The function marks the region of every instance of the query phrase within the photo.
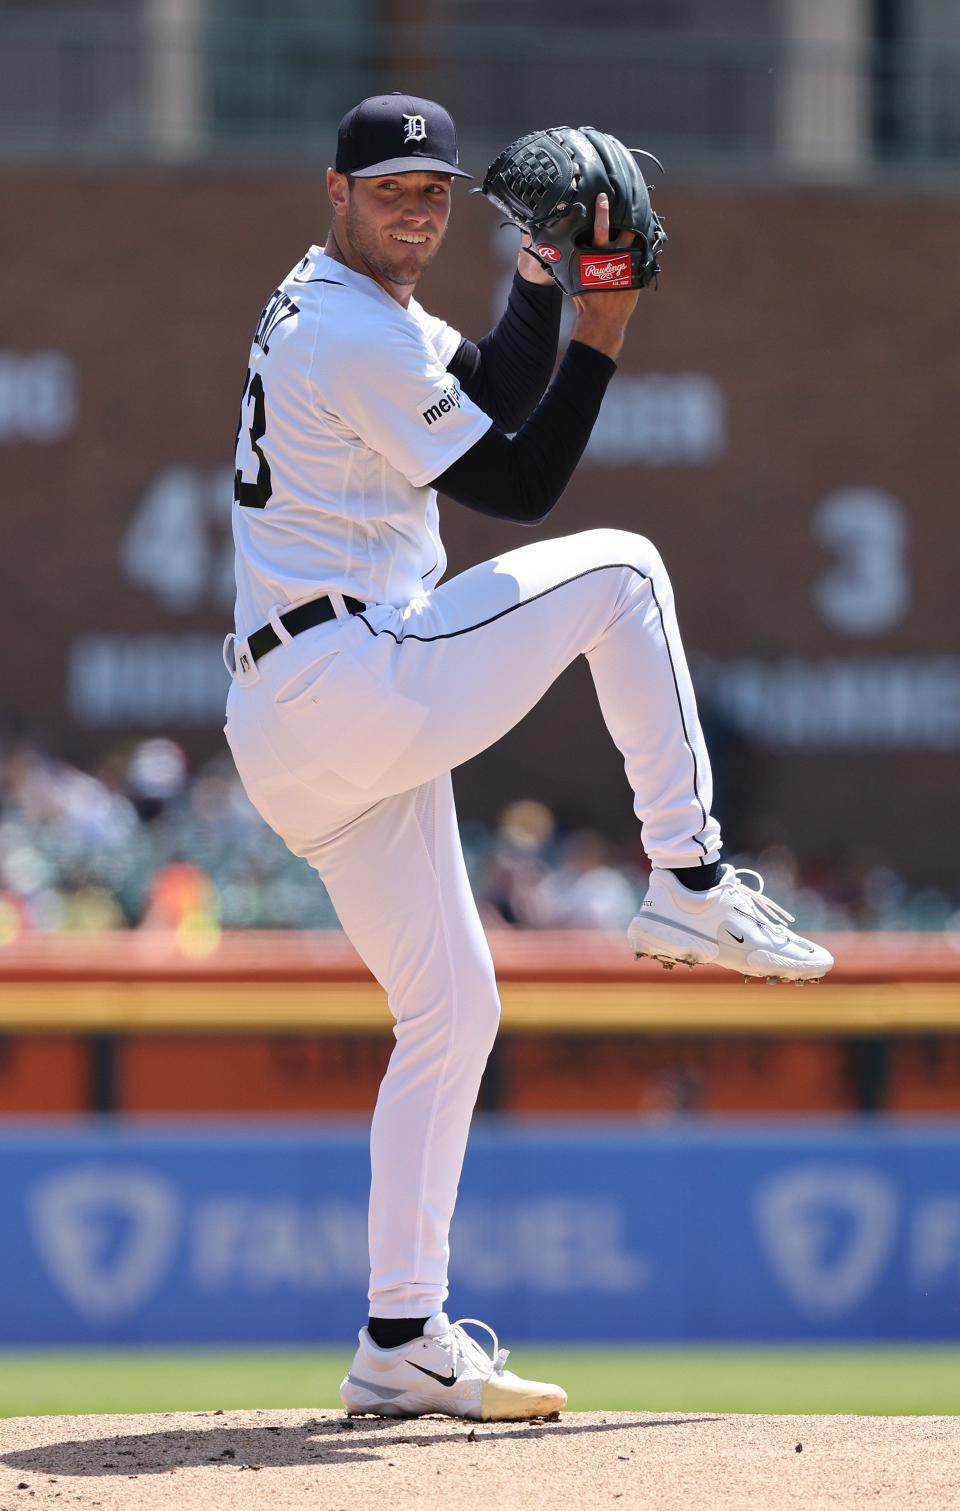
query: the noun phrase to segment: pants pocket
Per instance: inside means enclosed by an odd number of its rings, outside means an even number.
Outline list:
[[[339,651],[300,673],[280,690],[274,703],[278,739],[290,741],[284,748],[284,762],[293,773],[304,777],[307,770],[327,769],[357,789],[367,790],[374,786],[416,738],[428,715],[428,707],[397,692],[348,651]]]

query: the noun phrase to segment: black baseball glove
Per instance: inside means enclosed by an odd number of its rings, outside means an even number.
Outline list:
[[[532,239],[532,254],[550,271],[564,292],[571,295],[605,289],[644,288],[659,274],[658,252],[667,240],[660,221],[651,205],[649,191],[634,155],[643,149],[628,149],[616,138],[595,128],[562,126],[528,134],[509,145],[489,167],[479,191]],[[636,233],[632,246],[598,247],[593,242],[596,198],[603,191],[609,196],[610,240],[623,231]]]

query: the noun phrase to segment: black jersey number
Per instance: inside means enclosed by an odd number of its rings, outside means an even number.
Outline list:
[[[237,435],[236,464],[234,483],[234,501],[243,507],[264,508],[271,497],[272,487],[270,466],[259,444],[266,431],[266,410],[263,383],[260,374],[251,375],[248,368],[244,389]],[[246,480],[255,472],[255,481]]]

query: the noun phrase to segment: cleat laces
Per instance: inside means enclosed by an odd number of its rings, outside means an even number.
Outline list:
[[[488,1378],[491,1373],[502,1374],[511,1350],[500,1348],[498,1337],[493,1328],[479,1319],[461,1318],[451,1324],[451,1334],[454,1341],[454,1353],[458,1363],[460,1356],[470,1359]],[[489,1355],[483,1345],[464,1331],[465,1325],[473,1325],[481,1328],[489,1334],[493,1341],[493,1356]]]
[[[763,877],[759,873],[751,868],[737,868],[729,867],[728,879],[735,891],[748,900],[759,920],[780,931],[786,936],[789,932],[785,925],[795,922],[795,917],[765,894]],[[745,876],[754,877],[759,885],[755,888],[747,885],[739,879]]]

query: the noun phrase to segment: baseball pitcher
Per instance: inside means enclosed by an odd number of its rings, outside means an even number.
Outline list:
[[[603,527],[519,547],[447,581],[436,494],[508,522],[541,523],[561,495],[585,449],[642,289],[657,277],[665,237],[634,152],[596,129],[560,127],[521,138],[490,165],[482,192],[524,235],[507,307],[495,328],[476,345],[416,301],[418,279],[442,246],[460,167],[453,119],[433,101],[396,94],[362,100],[340,123],[335,166],[326,173],[332,225],[325,246],[313,245],[269,297],[256,326],[242,398],[235,471],[236,621],[223,650],[231,675],[225,732],[248,796],[267,822],[322,878],[346,933],[387,994],[396,1041],[372,1120],[369,1319],[341,1393],[348,1412],[400,1416],[439,1412],[472,1419],[525,1418],[561,1409],[566,1392],[508,1371],[495,1333],[490,1351],[446,1315],[448,1235],[472,1112],[500,1013],[493,966],[464,869],[449,773],[514,727],[576,656],[587,656],[607,730],[622,754],[652,871],[649,890],[628,934],[633,952],[664,962],[713,963],[755,978],[817,980],[833,965],[828,952],[790,930],[791,916],[721,860],[721,834],[711,813],[712,779],[664,562],[647,538]],[[572,340],[554,375],[563,297],[576,301]]]

